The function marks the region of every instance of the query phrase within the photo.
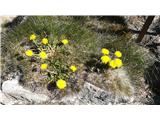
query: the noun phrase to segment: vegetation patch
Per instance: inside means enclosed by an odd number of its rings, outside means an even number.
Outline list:
[[[133,92],[130,84],[123,84],[126,80],[122,77],[115,77],[111,80],[111,74],[107,72],[110,71],[119,70],[124,67],[131,81],[136,87],[140,87],[139,80],[143,75],[144,69],[150,64],[150,60],[146,56],[141,54],[146,54],[146,51],[142,51],[141,47],[135,44],[133,39],[131,38],[131,34],[129,33],[125,24],[117,23],[111,23],[111,21],[106,20],[102,20],[97,17],[88,17],[56,16],[29,16],[20,24],[15,27],[9,31],[2,33],[2,57],[1,61],[2,71],[4,74],[13,70],[22,70],[24,77],[23,79],[25,84],[36,82],[41,84],[41,86],[47,87],[51,91],[56,90],[63,91],[64,95],[68,89],[78,92],[83,84],[83,80],[78,77],[83,71],[90,73],[96,73],[107,77],[104,78],[113,84],[108,85],[102,81],[94,79],[90,82],[100,84],[104,84],[108,90],[108,88],[113,91],[117,90],[121,91],[127,95]],[[9,68],[13,65],[13,69]],[[112,74],[116,74],[113,71]]]

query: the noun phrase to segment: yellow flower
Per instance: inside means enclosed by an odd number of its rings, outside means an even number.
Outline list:
[[[66,39],[63,39],[61,42],[65,45],[69,43],[70,42]]]
[[[112,68],[116,68],[117,66],[116,62],[114,61],[116,60],[112,60],[109,62],[109,66]]]
[[[112,68],[117,68],[115,67],[119,68],[123,65],[122,60],[117,58],[117,59],[112,60],[109,62],[109,66]]]
[[[116,57],[122,57],[122,53],[119,51],[117,51],[114,53]]]
[[[70,69],[73,71],[71,72],[75,72],[77,69],[77,67],[73,65],[71,67],[70,65]]]
[[[43,38],[41,42],[45,45],[48,44],[48,39],[47,38]]]
[[[59,79],[56,83],[57,87],[60,89],[64,89],[67,85],[65,80]]]
[[[101,59],[102,63],[106,64],[112,59],[108,56],[105,55],[101,57]]]
[[[30,57],[33,56],[33,51],[31,50],[27,50],[25,53],[26,55]]]
[[[36,39],[36,35],[35,34],[31,34],[33,35],[30,35],[30,40],[35,40]]]
[[[46,63],[42,63],[44,64],[41,64],[40,68],[42,69],[40,70],[46,70],[48,66]]]
[[[40,58],[45,59],[47,58],[47,56],[46,52],[42,51],[39,53]]]
[[[117,66],[118,68],[122,66],[123,65],[122,60],[117,58],[118,59],[115,59],[116,68]]]
[[[104,55],[109,55],[109,50],[105,48],[102,48],[101,51]]]

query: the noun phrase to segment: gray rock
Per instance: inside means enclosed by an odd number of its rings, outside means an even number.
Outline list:
[[[124,16],[125,19],[129,29],[138,31],[141,30],[141,29],[143,26],[146,19],[146,17],[142,16]]]
[[[18,105],[22,104],[21,105],[29,104],[27,100],[23,99],[18,99],[12,96],[2,92],[1,90],[0,92],[0,105],[9,105],[20,104]]]
[[[10,104],[14,104],[15,103],[15,99],[14,101],[10,96],[5,95],[0,89],[0,103],[1,105]]]
[[[102,105],[119,104],[129,104],[127,103],[135,104],[133,103],[134,99],[133,97],[121,96],[115,95],[115,94],[111,92],[105,91],[102,89],[95,86],[94,85],[87,82],[85,82],[84,86],[80,92],[73,95],[63,97],[61,100],[52,100],[52,104],[65,104],[69,105],[67,104],[76,105],[74,104],[83,105]]]
[[[19,84],[19,76],[16,76],[14,79],[5,81],[4,83],[3,81],[2,88],[2,92],[9,95],[13,96],[19,100],[19,99],[23,99],[28,101],[30,103],[32,102],[37,103],[41,103],[49,101],[50,98],[47,96],[43,94],[38,94],[31,92],[31,91],[24,88],[20,85]]]

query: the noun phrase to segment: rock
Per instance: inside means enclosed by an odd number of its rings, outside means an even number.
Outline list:
[[[147,16],[124,16],[126,22],[130,31],[136,34],[133,34],[133,38],[135,38],[135,40],[138,36],[139,30],[140,32],[147,18]],[[159,16],[155,16],[154,20],[153,21],[148,30],[149,33],[152,33],[150,34],[146,34],[146,36],[152,36],[154,40],[155,39],[156,39],[157,36],[155,35],[158,35],[160,32],[160,23],[159,25],[160,21],[160,17]],[[148,37],[146,37],[145,39],[144,37],[144,41],[148,42],[152,40],[148,39]]]
[[[151,25],[150,26],[149,31],[157,33],[160,33],[160,16],[155,16],[153,21]]]
[[[83,105],[81,104],[86,105],[102,105],[119,104],[127,104],[129,103],[134,104],[133,102],[134,98],[133,97],[121,96],[116,95],[111,92],[109,92],[97,87],[90,83],[86,82],[85,82],[84,86],[80,92],[76,94],[68,96],[63,97],[61,100],[52,100],[52,104],[65,104],[69,105],[67,104],[76,105],[74,104]]]
[[[18,16],[0,16],[0,24],[2,24],[6,22],[10,22],[16,17]]]
[[[1,26],[0,28],[0,32],[4,32],[9,30],[10,29],[11,29],[20,24],[24,21],[26,17],[24,16],[0,16],[0,25],[4,24],[3,25],[3,29]]]
[[[160,56],[160,46],[157,46],[157,51],[159,54]]]
[[[106,75],[99,74],[95,72],[91,73],[85,73],[87,74],[85,80],[86,81],[106,91],[109,91],[114,93],[115,94],[125,96],[127,95],[130,96],[134,95],[134,88],[132,84],[131,85],[131,80],[128,74],[126,69],[123,66],[122,68],[116,69],[113,70],[109,69],[106,71]]]
[[[143,16],[124,16],[124,17],[129,29],[131,30],[135,30],[138,31],[142,29],[140,28],[142,28],[147,17]]]
[[[49,97],[43,94],[38,94],[34,93],[29,90],[25,89],[20,85],[19,84],[19,76],[16,76],[14,79],[5,81],[4,83],[3,81],[2,88],[2,92],[6,93],[4,94],[8,94],[12,96],[13,96],[18,99],[22,99],[26,100],[30,103],[33,102],[39,104],[37,103],[41,103],[49,101]]]
[[[0,25],[4,24],[8,22],[10,22],[17,16],[0,16]],[[0,26],[0,33],[2,29]]]
[[[75,104],[82,105],[80,104],[87,105],[100,105],[119,104],[142,104],[137,100],[135,96],[135,92],[134,88],[130,82],[131,82],[126,70],[123,68],[119,68],[121,69],[112,70],[108,70],[107,75],[108,73],[108,77],[104,77],[103,75],[95,73],[83,73],[85,74],[84,80],[85,80],[84,84],[81,88],[80,92],[72,95],[68,95],[64,97],[61,99],[56,100],[52,100],[52,104],[69,104],[73,105]]]
[[[0,89],[0,103],[1,105],[10,104],[14,104],[15,102],[12,98],[8,96],[7,98],[7,94],[6,96]]]
[[[17,99],[14,97],[4,93],[1,91],[0,92],[0,105],[9,105],[20,104],[18,105],[22,104],[21,105],[29,104],[27,100],[21,99]]]

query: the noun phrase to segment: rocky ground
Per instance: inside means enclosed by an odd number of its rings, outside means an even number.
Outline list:
[[[147,93],[146,97],[150,97],[154,105],[155,104],[160,104],[160,90],[159,92],[160,86],[160,18],[159,16],[155,16],[155,17],[146,34],[143,39],[141,43],[142,46],[146,48],[155,55],[155,61],[153,65],[149,66],[146,70],[144,74],[145,87],[144,91],[147,91],[149,87],[149,91]],[[145,21],[147,17],[140,17],[136,16],[128,17],[128,16],[124,18],[126,18],[127,22],[129,28],[133,34],[132,36],[135,38],[137,38],[139,32]]]
[[[135,91],[133,86],[131,86],[129,81],[127,75],[126,71],[122,69],[121,72],[114,71],[118,77],[125,78],[126,83],[125,84],[129,86],[130,86],[131,91],[131,95],[129,96],[125,95],[118,92],[113,93],[112,91],[103,89],[103,86],[97,86],[96,84],[92,83],[92,79],[101,78],[98,74],[90,73],[84,73],[85,75],[84,85],[80,92],[71,94],[64,97],[60,99],[56,99],[56,94],[54,95],[50,93],[47,89],[44,89],[38,86],[35,90],[27,88],[20,84],[21,74],[17,72],[14,72],[7,75],[5,79],[0,79],[1,86],[0,87],[0,104],[2,105],[17,104],[73,104],[71,105],[78,104],[91,104],[96,105],[121,104],[147,104],[147,103],[151,104],[155,104],[154,102],[154,98],[155,96],[159,99],[158,95],[153,94],[151,90],[149,88],[151,83],[145,84],[145,80],[146,79],[142,78],[142,83],[144,83],[143,87],[138,94],[135,94]],[[156,76],[157,81],[159,81],[160,71],[159,63],[160,57],[160,37],[159,33],[160,29],[160,17],[156,16],[148,32],[143,41],[144,47],[151,50],[154,54],[155,54],[157,63],[155,68],[154,71],[154,77]],[[130,17],[126,16],[125,19],[129,29],[132,31],[133,37],[137,37],[138,33],[143,25],[145,20],[146,20],[146,17],[138,17],[134,16]],[[11,17],[1,17],[0,19],[2,24],[3,23],[9,21],[10,23],[15,16]],[[158,101],[156,104],[159,104]],[[108,84],[110,83],[105,83]]]
[[[129,96],[119,93],[120,92],[114,93],[111,91],[107,90],[107,91],[101,88],[96,86],[90,82],[93,78],[94,79],[92,76],[96,77],[96,76],[100,78],[98,79],[102,79],[95,73],[96,74],[91,73],[93,74],[82,73],[86,75],[87,75],[84,85],[80,92],[74,93],[61,98],[62,99],[57,99],[56,94],[54,94],[54,96],[49,92],[45,91],[43,87],[43,92],[38,88],[33,92],[31,89],[25,88],[20,84],[19,85],[20,76],[19,74],[15,74],[13,73],[8,76],[8,80],[7,80],[2,83],[2,87],[0,93],[1,98],[0,100],[0,104],[4,105],[5,104],[65,104],[70,104],[72,105],[77,104],[81,105],[82,104],[89,105],[87,104],[98,105],[119,104],[143,104],[139,101],[136,100],[138,100],[134,94],[132,93],[132,96]],[[119,74],[120,77],[126,77],[126,76],[125,72],[124,74]],[[133,93],[134,92],[133,88],[131,88]],[[126,83],[126,85],[130,84],[131,83]]]

